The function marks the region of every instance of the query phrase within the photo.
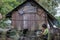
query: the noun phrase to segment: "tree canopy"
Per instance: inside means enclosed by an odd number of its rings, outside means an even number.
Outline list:
[[[19,4],[20,3],[15,0],[2,0],[0,1],[1,5],[0,7],[0,11],[4,16],[6,14],[14,8],[19,5]]]

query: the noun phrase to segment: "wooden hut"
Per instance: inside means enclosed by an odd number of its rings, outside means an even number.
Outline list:
[[[41,29],[42,24],[49,24],[52,28],[52,26],[57,24],[58,23],[56,19],[54,18],[56,17],[54,17],[47,11],[39,4],[34,0],[27,0],[20,5],[15,8],[10,12],[6,15],[6,18],[10,18],[12,22],[12,26],[13,26],[17,29],[21,30],[26,29],[31,30],[34,31],[32,30],[37,30]]]

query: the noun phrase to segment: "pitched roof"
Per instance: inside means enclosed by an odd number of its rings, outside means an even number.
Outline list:
[[[55,17],[51,15],[48,11],[43,8],[40,4],[33,0],[28,0],[24,1],[21,5],[19,5],[6,15],[6,18],[11,18],[12,14],[13,11],[17,11],[18,9],[22,7],[22,5],[26,3],[27,2],[32,2],[38,5],[38,7],[39,7],[44,10],[49,17],[53,19],[55,19]]]

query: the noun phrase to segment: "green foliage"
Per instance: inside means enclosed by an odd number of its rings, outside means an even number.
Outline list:
[[[57,20],[60,21],[60,16],[55,18],[59,19]]]
[[[58,5],[57,1],[53,0],[35,0],[40,4],[49,12],[53,15],[57,14],[56,13],[56,9],[55,9]]]
[[[2,4],[2,0],[0,0],[0,8]]]
[[[59,22],[58,27],[60,27],[60,15],[59,17],[55,17],[57,18]]]
[[[0,13],[5,16],[5,15],[13,9],[20,4],[20,3],[15,0],[0,0]],[[0,21],[0,26],[1,28],[5,28],[7,25],[7,24],[3,22],[6,20],[5,17],[1,20]]]
[[[7,14],[9,12],[14,8],[19,5],[19,4],[20,3],[15,0],[4,0],[0,1],[1,2],[0,11],[3,15]]]
[[[5,19],[1,20],[0,21],[0,28],[5,28],[7,25],[8,24],[4,23]]]

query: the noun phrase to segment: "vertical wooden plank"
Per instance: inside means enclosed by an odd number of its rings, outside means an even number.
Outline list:
[[[37,14],[39,15],[36,15],[40,17],[40,21],[38,22],[39,26],[39,29],[41,29],[42,24],[46,24],[46,20],[45,16],[46,18],[45,11],[42,9],[38,8],[37,10]]]
[[[16,11],[17,12],[13,12],[12,17],[12,27],[13,25],[16,29],[21,30],[22,24],[22,16]]]
[[[16,21],[15,23],[16,15],[15,14],[17,13],[13,12],[12,15],[12,25],[15,29],[16,24],[15,26]]]

